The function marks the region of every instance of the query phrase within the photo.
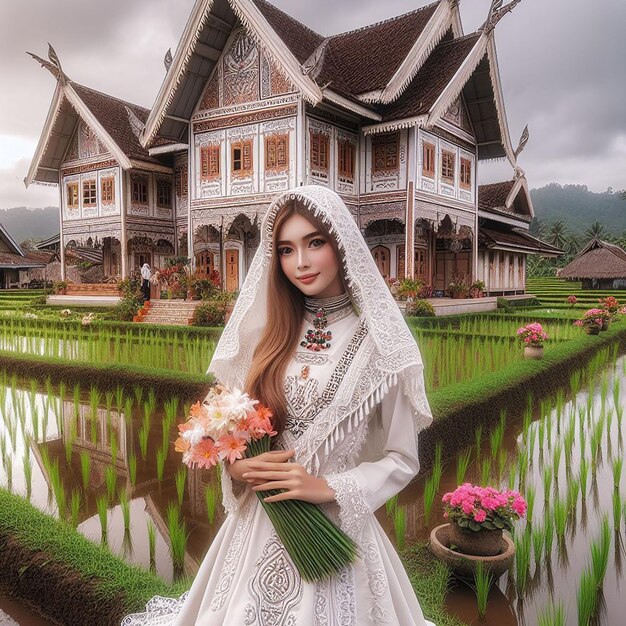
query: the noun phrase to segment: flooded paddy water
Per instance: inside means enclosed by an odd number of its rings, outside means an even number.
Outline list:
[[[431,528],[443,522],[440,497],[464,480],[519,489],[529,501],[529,519],[516,524],[517,562],[492,591],[487,624],[540,626],[538,615],[553,604],[562,604],[567,614],[567,626],[578,624],[579,602],[584,605],[585,570],[602,555],[606,566],[594,624],[610,626],[621,624],[624,602],[620,598],[623,574],[626,492],[622,469],[626,375],[626,360],[606,353],[591,366],[572,375],[569,387],[537,406],[503,407],[502,426],[491,433],[479,431],[457,457],[422,476],[376,514],[391,537],[400,537],[398,544],[428,537]],[[94,542],[105,542],[114,553],[169,580],[182,571],[193,575],[223,520],[217,471],[185,469],[173,447],[177,425],[189,409],[175,398],[158,405],[155,395],[137,386],[131,395],[118,391],[103,393],[93,387],[55,387],[0,374],[0,485],[29,499],[37,507],[68,522]],[[448,608],[470,624],[475,620],[475,603],[462,582],[449,593]]]

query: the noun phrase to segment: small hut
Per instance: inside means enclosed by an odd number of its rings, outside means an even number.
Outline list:
[[[601,290],[622,289],[626,288],[626,252],[620,246],[595,238],[588,243],[568,265],[557,271],[557,278],[582,281],[582,289],[597,289]]]

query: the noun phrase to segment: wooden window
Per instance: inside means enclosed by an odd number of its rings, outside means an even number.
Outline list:
[[[114,178],[111,177],[107,178],[103,178],[101,181],[101,203],[111,204],[115,202],[115,189]]]
[[[157,205],[160,207],[171,208],[171,192],[172,186],[170,181],[166,179],[157,179]]]
[[[442,181],[452,185],[454,184],[455,168],[455,160],[456,156],[454,152],[447,150],[442,150],[441,160],[441,177]]]
[[[97,188],[95,180],[87,180],[83,182],[83,206],[91,207],[92,206],[96,206],[97,202]]]
[[[269,136],[265,138],[265,170],[281,170],[288,167],[288,135],[279,135]]]
[[[220,171],[221,149],[220,145],[203,146],[200,151],[201,171],[201,180],[214,180],[220,178]]]
[[[472,167],[472,163],[470,159],[465,158],[461,157],[460,162],[460,187],[467,190],[471,190],[472,180],[471,171]]]
[[[329,166],[329,152],[330,145],[328,136],[318,132],[311,131],[310,136],[310,161],[312,169],[321,170],[328,170]]]
[[[142,204],[148,204],[148,192],[147,179],[144,177],[137,177],[132,180],[132,185],[131,198],[133,203]]]
[[[176,192],[179,197],[183,197],[187,196],[188,192],[188,170],[186,165],[178,170],[175,180],[176,180]]]
[[[245,176],[251,174],[253,169],[252,146],[252,140],[246,140],[232,143],[232,150],[231,171],[236,176]]]
[[[372,138],[373,165],[372,170],[375,172],[396,171],[398,167],[399,139],[399,133],[390,133],[392,134],[377,135]]]
[[[355,146],[350,141],[340,140],[338,143],[338,166],[339,176],[346,178],[353,179],[355,172]]]
[[[79,202],[78,195],[78,182],[67,183],[66,192],[67,190],[67,204],[68,208],[74,208],[78,207]]]
[[[423,144],[422,167],[422,174],[427,177],[434,178],[435,174],[435,145],[431,143],[425,141]]]

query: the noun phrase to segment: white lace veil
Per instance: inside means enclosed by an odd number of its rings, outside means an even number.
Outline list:
[[[367,326],[369,340],[375,343],[373,352],[380,378],[399,378],[414,410],[415,427],[420,430],[431,423],[432,417],[425,395],[423,379],[423,366],[420,352],[415,340],[376,265],[369,249],[350,211],[335,192],[317,185],[298,187],[282,194],[271,204],[262,222],[260,245],[255,255],[231,316],[220,338],[208,370],[229,387],[243,387],[258,340],[266,323],[267,313],[267,284],[273,245],[273,226],[278,211],[289,202],[297,200],[326,225],[335,238],[342,258],[345,277],[351,296]]]

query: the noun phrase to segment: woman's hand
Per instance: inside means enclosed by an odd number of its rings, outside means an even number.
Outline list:
[[[253,485],[264,483],[263,479],[257,480],[247,480],[242,475],[251,470],[250,464],[256,461],[260,461],[273,464],[280,463],[284,463],[294,454],[295,450],[277,450],[263,453],[255,457],[240,459],[231,464],[226,464],[226,469],[235,481]]]
[[[264,502],[274,502],[283,500],[296,499],[318,504],[335,501],[335,491],[330,488],[325,480],[311,475],[301,464],[293,462],[268,462],[260,458],[263,454],[248,460],[248,470],[242,473],[242,478],[254,485],[252,491],[266,491],[272,489],[286,490],[279,494],[265,497]],[[294,450],[289,451],[293,455]]]

